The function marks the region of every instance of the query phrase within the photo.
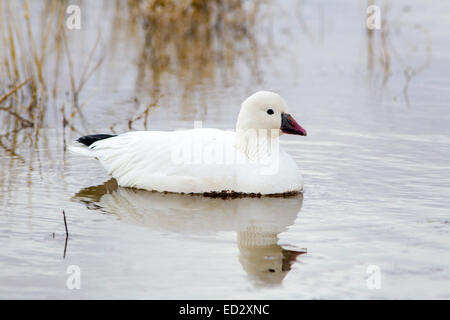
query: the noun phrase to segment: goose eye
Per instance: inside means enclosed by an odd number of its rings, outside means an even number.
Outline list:
[[[273,109],[268,109],[267,112],[267,114],[271,115],[275,114],[274,113]]]

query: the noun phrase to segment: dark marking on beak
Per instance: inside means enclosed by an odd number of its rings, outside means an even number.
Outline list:
[[[280,130],[284,133],[289,134],[306,136],[307,134],[306,130],[299,125],[296,121],[290,114],[286,113],[282,113],[281,116],[282,120],[281,122],[281,126]]]

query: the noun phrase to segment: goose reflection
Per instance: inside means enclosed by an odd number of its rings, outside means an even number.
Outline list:
[[[82,189],[74,196],[74,200],[82,202],[89,208],[116,215],[125,222],[148,227],[161,232],[170,232],[191,235],[203,235],[212,234],[223,231],[237,231],[237,242],[240,253],[239,260],[244,269],[257,285],[280,284],[290,269],[292,264],[299,255],[306,253],[306,249],[288,250],[278,245],[278,234],[293,224],[301,208],[303,198],[302,194],[286,197],[262,197],[258,198],[244,197],[229,199],[167,193],[162,193],[119,187],[113,178],[102,185]]]

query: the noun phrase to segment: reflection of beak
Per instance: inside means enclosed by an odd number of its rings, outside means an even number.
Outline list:
[[[290,134],[306,136],[307,134],[306,130],[300,126],[290,114],[286,113],[282,113],[281,116],[282,120],[280,129],[283,133]]]

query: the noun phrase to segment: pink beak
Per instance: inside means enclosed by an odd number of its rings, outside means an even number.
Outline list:
[[[286,113],[282,113],[281,115],[282,119],[281,128],[280,128],[283,133],[290,134],[306,136],[307,134],[306,130],[299,125],[296,121],[291,115]]]

